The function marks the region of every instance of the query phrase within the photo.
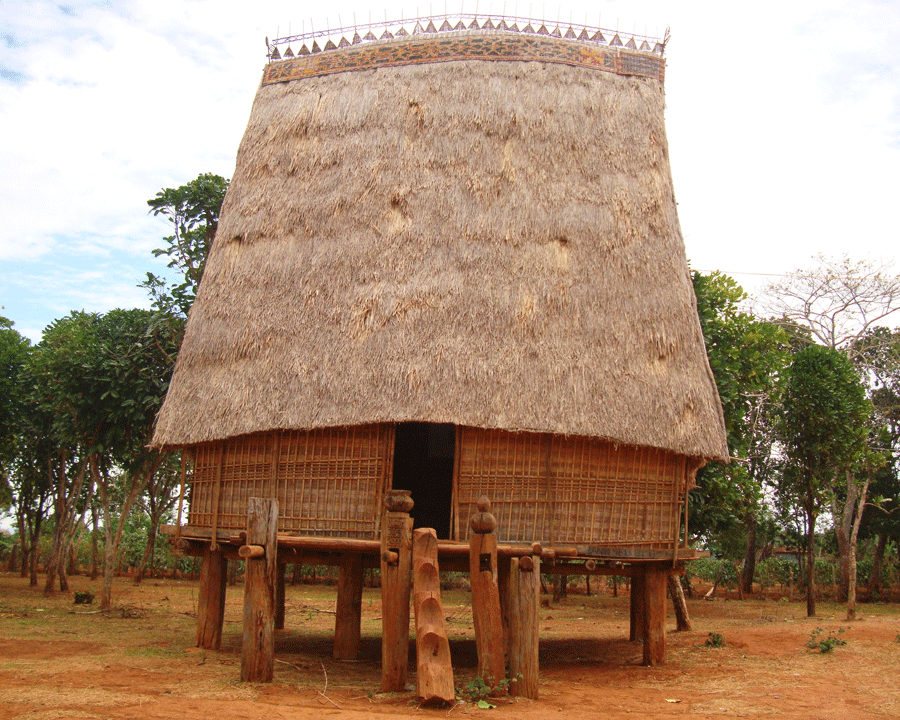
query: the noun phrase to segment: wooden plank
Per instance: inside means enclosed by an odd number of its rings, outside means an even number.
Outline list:
[[[510,563],[508,620],[509,624],[509,649],[510,695],[537,699],[539,670],[538,659],[539,630],[538,625],[540,581],[540,558],[527,556],[523,558],[513,558]]]
[[[276,539],[278,515],[278,502],[272,499],[250,498],[249,503],[246,535],[248,544],[261,545],[266,548],[266,557],[246,559],[241,680],[252,682],[271,682],[274,674],[274,616],[276,573],[278,568]]]
[[[279,562],[277,566],[276,575],[275,598],[275,609],[274,626],[275,630],[283,630],[285,626],[285,612],[286,592],[285,581],[286,563]]]
[[[410,614],[410,591],[412,560],[412,542],[413,520],[407,512],[393,512],[386,510],[383,515],[383,523],[381,536],[383,549],[381,567],[382,625],[382,672],[381,691],[386,692],[402,692],[405,688],[408,670]],[[386,559],[386,553],[396,553],[396,561]]]
[[[505,643],[498,582],[498,566],[496,548],[496,535],[492,532],[482,534],[473,531],[470,536],[470,579],[474,628],[478,658],[478,675],[495,695],[498,691],[498,684],[506,677],[505,662]]]
[[[333,656],[335,660],[352,661],[358,658],[361,633],[361,612],[363,581],[363,572],[362,557],[357,554],[347,554],[343,556],[339,571],[335,623],[335,635]]]
[[[417,662],[417,694],[425,704],[454,702],[455,691],[449,646],[440,592],[436,530],[429,528],[421,528],[413,531],[413,569]]]
[[[220,649],[221,639],[224,617],[224,609],[227,575],[227,561],[222,550],[211,550],[207,544],[202,554],[198,596],[197,637],[196,647],[208,649]]]
[[[648,566],[644,575],[644,631],[643,664],[649,667],[665,663],[666,643],[665,629],[666,613],[666,579],[667,575],[664,569],[652,566]]]

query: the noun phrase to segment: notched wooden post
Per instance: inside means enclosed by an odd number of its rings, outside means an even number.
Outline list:
[[[455,698],[455,692],[449,645],[445,624],[440,592],[437,540],[435,529],[421,528],[413,532],[413,567],[417,662],[417,695],[427,704],[452,702]]]
[[[644,575],[644,631],[643,664],[651,666],[665,663],[666,643],[665,631],[666,611],[666,582],[667,570],[654,565],[647,565]]]
[[[497,546],[495,533],[496,519],[490,511],[490,503],[487,497],[482,497],[477,504],[478,511],[470,518],[470,578],[474,627],[478,657],[478,674],[495,695],[499,692],[499,683],[506,677],[504,632],[499,593]]]
[[[413,520],[409,515],[413,502],[408,491],[394,491],[387,493],[384,502],[386,511],[383,516],[381,534],[382,656],[382,674],[381,691],[386,692],[402,692],[405,688],[408,669],[410,615],[410,592],[412,557],[412,538]]]
[[[249,498],[246,545],[241,547],[239,554],[246,559],[241,676],[241,681],[258,682],[271,682],[274,674],[274,627],[276,575],[278,567],[277,558],[277,536],[278,502],[273,499]],[[263,548],[263,554],[259,555],[259,547]]]
[[[539,664],[538,660],[539,640],[538,620],[540,592],[540,554],[511,559],[509,581],[509,651],[510,695],[534,699],[538,699]]]
[[[227,574],[227,561],[221,548],[212,550],[208,544],[203,551],[200,574],[197,623],[197,648],[220,649],[221,639],[224,617],[224,609]]]

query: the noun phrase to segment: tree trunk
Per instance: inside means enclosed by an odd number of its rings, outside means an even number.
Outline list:
[[[881,593],[883,589],[883,584],[882,571],[888,536],[887,532],[881,532],[878,536],[878,540],[874,551],[872,568],[867,590],[871,596],[877,593]]]
[[[740,584],[742,593],[752,594],[753,590],[753,583],[756,565],[757,523],[755,518],[749,518],[747,523],[748,531],[747,543],[740,580]]]
[[[68,585],[65,575],[65,554],[74,525],[75,505],[80,495],[87,468],[86,463],[80,463],[70,488],[66,471],[65,464],[67,458],[63,456],[59,460],[55,479],[56,495],[54,504],[56,521],[51,546],[51,553],[47,568],[47,575],[44,590],[44,596],[53,595],[55,581],[58,576],[61,591],[68,591]]]
[[[807,519],[807,559],[806,568],[807,580],[806,585],[807,617],[815,617],[816,611],[815,605],[816,601],[815,596],[815,526],[816,516],[811,506],[806,509]]]
[[[848,583],[847,606],[847,621],[856,620],[857,559],[856,555],[857,541],[870,480],[868,476],[861,487],[857,487],[848,471],[847,476],[848,485],[852,484],[858,491],[854,496],[854,501],[851,511],[853,518],[852,528],[850,532],[848,554]],[[850,505],[849,488],[848,489],[848,505]]]
[[[143,578],[146,569],[152,558],[155,553],[155,545],[159,520],[158,518],[150,517],[150,528],[148,534],[148,539],[139,565],[134,580],[134,584],[139,585]]]
[[[90,576],[91,580],[96,580],[99,574],[99,549],[98,545],[99,525],[99,521],[97,509],[92,501],[90,508],[92,519],[91,546],[92,554],[92,566]]]
[[[554,584],[553,601],[558,602],[563,599],[567,598],[567,594],[568,576],[564,575],[554,575]]]

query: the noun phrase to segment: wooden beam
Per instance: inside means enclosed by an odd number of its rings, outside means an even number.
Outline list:
[[[203,552],[201,564],[198,597],[197,632],[196,647],[208,649],[220,649],[221,639],[224,617],[224,610],[227,575],[227,561],[221,549],[213,551],[207,544]]]
[[[410,590],[412,559],[412,543],[413,521],[408,512],[397,512],[387,509],[383,514],[381,540],[383,550],[381,564],[382,626],[382,670],[381,691],[386,692],[402,692],[405,688],[408,670],[410,614]]]
[[[353,661],[358,658],[361,633],[361,612],[363,581],[362,557],[357,554],[345,554],[340,566],[337,593],[334,648],[333,655],[335,660]]]
[[[666,645],[665,625],[666,619],[666,580],[667,574],[664,569],[654,566],[646,566],[644,576],[644,631],[643,664],[650,666],[665,664]]]
[[[249,498],[247,529],[247,544],[260,545],[265,548],[265,557],[246,559],[241,680],[251,682],[271,682],[274,674],[274,614],[277,561],[277,546],[276,535],[278,512],[278,502],[273,499]]]
[[[421,528],[413,531],[413,568],[417,663],[417,694],[426,704],[454,702],[455,692],[449,645],[441,600],[438,567],[438,546],[435,529]]]

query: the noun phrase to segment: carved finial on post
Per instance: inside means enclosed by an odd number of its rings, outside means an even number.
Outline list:
[[[477,503],[478,512],[474,513],[470,519],[470,526],[473,532],[479,534],[487,534],[493,532],[497,525],[497,521],[494,515],[490,512],[491,506],[489,499],[485,496],[482,496]]]
[[[411,497],[411,491],[401,490],[391,490],[386,493],[384,500],[384,506],[390,512],[396,512],[407,513],[414,507],[414,502]]]

